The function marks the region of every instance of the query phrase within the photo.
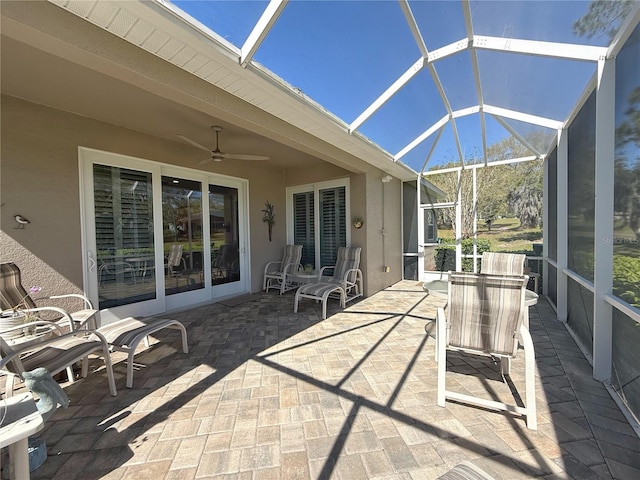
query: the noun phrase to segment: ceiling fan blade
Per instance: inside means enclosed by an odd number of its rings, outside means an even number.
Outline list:
[[[241,160],[256,161],[268,160],[271,158],[267,156],[257,155],[243,154],[225,153],[220,154],[225,158]]]
[[[179,138],[185,142],[195,147],[211,153],[211,149],[187,137],[181,134],[177,134],[178,138]]]

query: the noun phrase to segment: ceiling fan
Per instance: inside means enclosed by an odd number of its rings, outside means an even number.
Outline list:
[[[215,125],[210,128],[215,132],[215,147],[213,150],[181,134],[176,134],[180,139],[191,145],[210,153],[211,156],[201,162],[202,163],[212,160],[216,162],[220,162],[224,159],[255,160],[267,160],[271,157],[259,155],[228,153],[222,152],[219,148],[219,134],[224,129],[220,126]]]

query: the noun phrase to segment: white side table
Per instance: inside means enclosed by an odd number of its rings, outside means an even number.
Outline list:
[[[25,393],[0,400],[0,418],[4,417],[0,430],[0,448],[9,446],[10,468],[10,479],[30,479],[28,444],[28,437],[44,428],[44,422],[36,406],[31,393]]]
[[[315,272],[297,272],[288,276],[290,280],[298,285],[304,285],[312,283],[317,283],[319,279],[319,273],[314,271]]]

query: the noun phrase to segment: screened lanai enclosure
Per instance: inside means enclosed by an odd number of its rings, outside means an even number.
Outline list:
[[[428,277],[437,236],[435,217],[442,208],[453,212],[456,244],[455,269],[462,270],[462,215],[473,211],[471,238],[477,238],[479,172],[485,169],[536,161],[544,172],[543,228],[542,281],[544,291],[593,366],[594,377],[606,383],[632,418],[640,415],[640,358],[636,347],[640,341],[640,56],[640,2],[560,1],[439,1],[333,2],[329,10],[324,2],[208,2],[176,1],[162,5],[236,54],[242,66],[257,71],[312,103],[354,135],[366,137],[388,153],[389,161],[402,163],[416,172],[416,180],[404,185],[404,271],[422,280]],[[427,186],[431,175],[454,174],[460,187],[452,198]],[[462,194],[464,180],[471,185],[471,197]],[[465,257],[478,258],[476,245]],[[192,61],[177,51],[176,61]]]
[[[140,48],[303,130],[319,118],[328,128],[316,133],[331,143],[334,128],[376,150],[371,162],[383,170],[388,163],[403,168],[403,254],[405,277],[425,280],[437,269],[433,257],[439,243],[438,220],[446,210],[455,240],[453,266],[458,271],[469,258],[471,269],[476,268],[478,223],[488,218],[478,204],[490,169],[540,172],[540,183],[523,181],[504,194],[527,200],[539,185],[542,200],[539,207],[543,238],[538,258],[543,291],[593,367],[593,376],[604,383],[637,430],[640,410],[640,214],[640,1],[391,1],[191,1],[109,2],[50,0],[54,4]],[[283,95],[310,108],[302,113],[250,87],[208,59],[216,55],[229,59]],[[454,179],[453,194],[437,186],[436,177],[444,174]],[[172,38],[162,33],[157,24],[177,32]],[[473,246],[463,252],[463,240]],[[353,146],[352,155],[363,154]]]

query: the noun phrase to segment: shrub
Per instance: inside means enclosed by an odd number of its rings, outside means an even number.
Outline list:
[[[435,260],[437,271],[456,271],[455,258],[455,241],[447,239],[436,248]],[[490,251],[491,246],[489,240],[485,239],[477,239],[477,252],[479,256],[486,251]],[[473,239],[464,239],[462,242],[462,251],[463,255],[471,255],[473,252]],[[473,271],[473,260],[470,258],[462,258],[462,271]]]
[[[613,265],[613,293],[617,296],[631,305],[640,308],[640,258],[625,256],[615,255]]]

